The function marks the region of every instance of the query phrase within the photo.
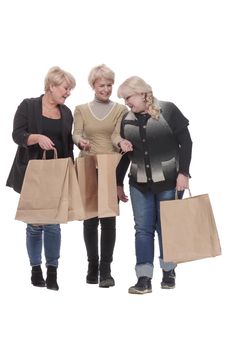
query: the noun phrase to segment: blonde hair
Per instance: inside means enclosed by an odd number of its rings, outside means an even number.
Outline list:
[[[145,104],[146,102],[146,106],[148,114],[150,114],[152,118],[158,119],[160,115],[160,108],[159,104],[157,100],[153,95],[152,89],[150,85],[146,83],[143,79],[137,76],[133,76],[127,79],[119,86],[117,94],[119,98],[123,98],[126,99],[131,96],[137,94],[145,94],[144,99]]]
[[[115,73],[108,67],[104,64],[101,64],[91,69],[91,70],[88,77],[88,81],[91,87],[94,88],[94,84],[96,80],[100,78],[104,78],[112,81],[113,85],[114,84],[115,78]]]
[[[66,81],[70,89],[74,89],[75,85],[76,87],[76,83],[75,79],[70,73],[63,70],[59,67],[57,66],[53,66],[55,67],[50,68],[45,78],[44,83],[44,89],[46,92],[50,90],[49,89],[50,85],[57,86],[61,84],[65,81]]]

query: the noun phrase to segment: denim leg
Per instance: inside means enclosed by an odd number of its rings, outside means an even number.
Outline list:
[[[51,224],[49,225],[43,225],[44,235],[44,249],[46,261],[46,266],[49,266],[47,265],[58,267],[58,260],[60,256],[61,236],[61,232],[60,225],[58,224]]]
[[[134,187],[130,185],[130,193],[133,212],[135,225],[135,239],[136,261],[136,274],[138,278],[142,276],[146,276],[152,279],[153,273],[154,249],[155,216],[155,207],[154,194],[150,192],[143,193]]]
[[[33,266],[40,265],[42,262],[42,256],[41,258],[42,250],[42,239],[43,227],[38,225],[27,224],[26,231],[26,245],[29,258],[30,262],[30,265]]]
[[[164,262],[163,259],[163,254],[162,235],[161,227],[160,212],[160,202],[166,200],[174,200],[175,198],[175,189],[172,190],[164,191],[160,193],[156,194],[156,218],[157,216],[156,225],[156,230],[158,234],[159,247],[160,251],[160,267],[165,271],[169,271],[173,269],[177,266],[175,263],[171,262]],[[179,192],[178,194],[178,198],[182,198],[183,192]]]

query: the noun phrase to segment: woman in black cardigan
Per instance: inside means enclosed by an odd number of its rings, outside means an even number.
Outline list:
[[[120,143],[121,149],[127,154],[122,157],[117,169],[118,193],[119,200],[127,201],[123,188],[123,179],[129,164],[131,163],[129,174],[130,194],[135,224],[136,274],[138,279],[137,283],[129,288],[129,294],[144,294],[152,291],[151,280],[153,276],[154,262],[154,242],[155,230],[158,235],[160,254],[160,264],[163,274],[161,285],[162,289],[170,289],[175,287],[175,270],[176,264],[172,262],[165,262],[163,259],[162,232],[160,220],[160,201],[175,199],[175,192],[182,196],[184,190],[189,188],[189,168],[191,160],[192,142],[188,128],[189,122],[174,103],[163,101],[159,101],[153,96],[152,87],[139,77],[133,76],[121,84],[118,90],[118,97],[124,98],[126,105],[131,109],[122,121],[121,132],[123,139]]]
[[[69,73],[57,67],[52,67],[48,72],[45,78],[45,93],[41,97],[24,99],[18,107],[14,119],[13,131],[12,135],[14,142],[19,145],[15,157],[6,185],[13,188],[16,192],[20,193],[27,165],[30,159],[41,159],[44,150],[48,151],[45,158],[53,158],[53,149],[56,148],[58,153],[58,158],[73,157],[72,127],[73,119],[70,109],[64,105],[66,98],[70,96],[71,91],[76,85],[74,77]],[[27,224],[26,232],[27,236],[27,250],[32,270],[31,281],[34,286],[44,287],[45,285],[49,289],[58,290],[57,277],[57,271],[61,240],[60,225],[37,225]],[[44,280],[41,267],[42,259],[41,255],[43,242],[47,269],[47,276],[46,281]],[[42,234],[44,234],[44,240],[42,240]]]

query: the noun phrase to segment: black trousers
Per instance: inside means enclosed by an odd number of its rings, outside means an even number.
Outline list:
[[[113,252],[115,244],[116,236],[116,218],[114,217],[100,218],[96,217],[84,221],[83,227],[84,229],[84,239],[86,247],[88,260],[91,263],[98,263],[100,255],[100,263],[105,263],[110,264],[113,259]],[[100,253],[99,250],[99,241],[98,230],[99,222],[101,227],[100,246]]]

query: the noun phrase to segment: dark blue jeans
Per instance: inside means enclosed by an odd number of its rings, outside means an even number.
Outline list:
[[[176,264],[172,262],[166,263],[163,260],[162,235],[160,217],[160,201],[167,200],[171,200],[175,199],[175,189],[166,191],[156,194],[149,192],[143,193],[134,187],[130,185],[130,194],[134,217],[135,229],[136,269],[137,277],[146,276],[152,278],[153,274],[154,250],[154,241],[155,231],[157,232],[160,252],[160,266],[163,270],[168,271],[175,268]]]
[[[27,224],[26,233],[26,242],[27,250],[31,266],[41,265],[42,261],[42,248],[44,245],[44,251],[46,262],[46,266],[50,265],[57,267],[58,265],[58,260],[60,256],[61,236],[60,224],[41,225],[37,225]]]

